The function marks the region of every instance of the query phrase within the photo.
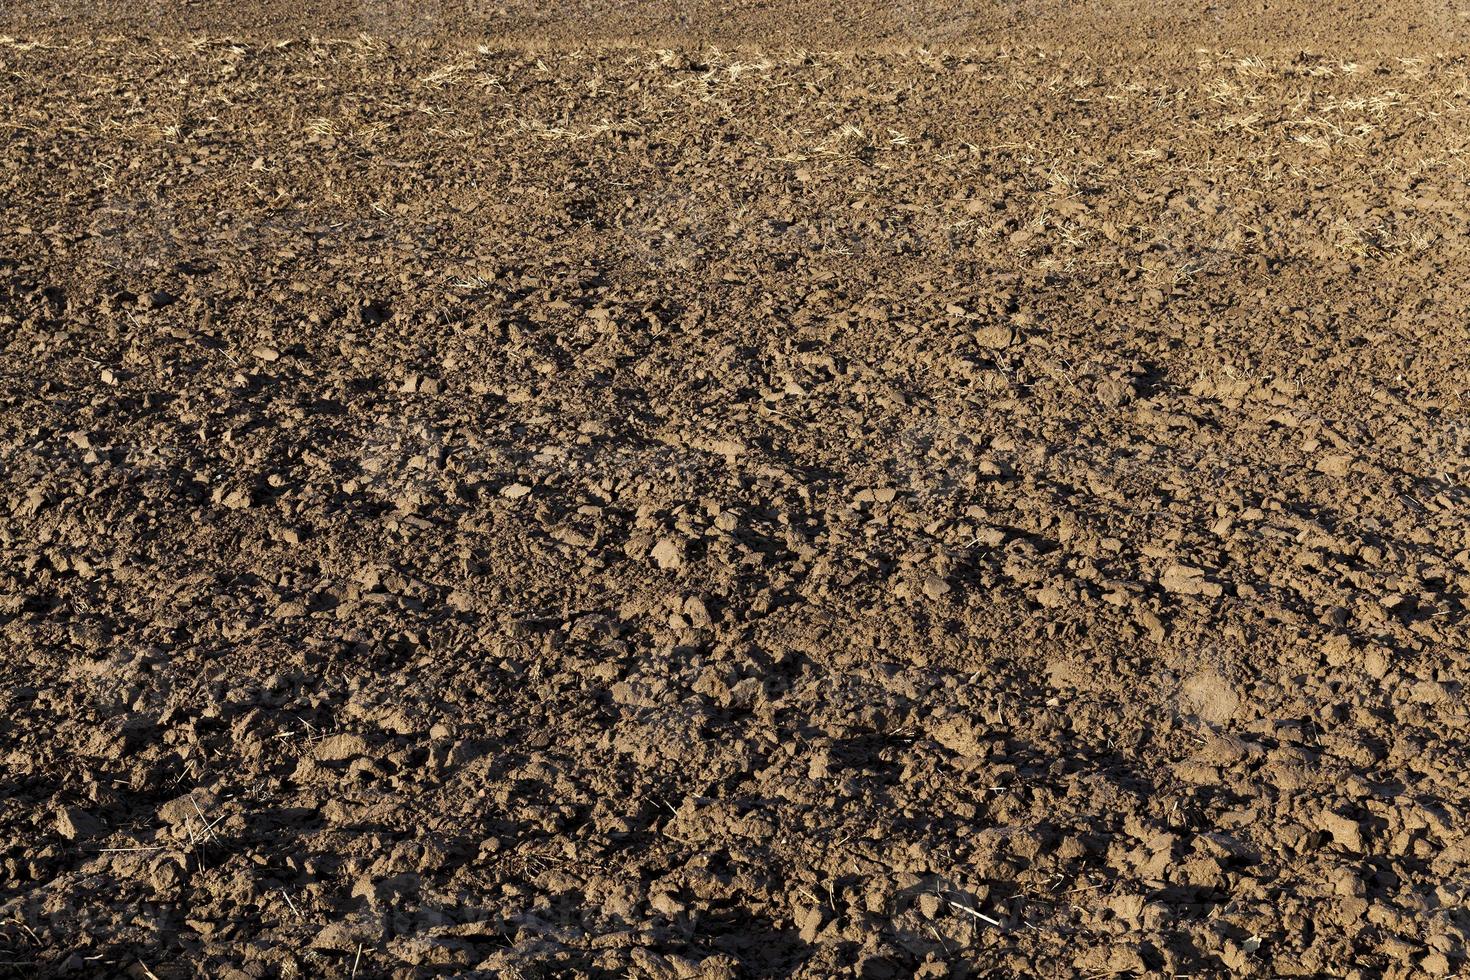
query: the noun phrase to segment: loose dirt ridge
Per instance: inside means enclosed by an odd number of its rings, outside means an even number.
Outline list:
[[[42,4],[0,10],[0,706],[0,973],[32,977],[535,977],[1418,976],[1463,973],[1470,936],[1466,681],[1470,568],[1470,311],[1466,17],[1452,5],[817,5],[384,3],[227,6]]]

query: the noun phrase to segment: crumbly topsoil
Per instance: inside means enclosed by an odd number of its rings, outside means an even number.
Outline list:
[[[1465,970],[1470,878],[1464,696],[1470,568],[1470,289],[1466,286],[1468,65],[1403,27],[1393,53],[1271,45],[1096,49],[1047,20],[1030,43],[847,46],[673,44],[495,35],[366,3],[338,13],[360,30],[147,30],[127,19],[85,31],[86,8],[8,12],[0,67],[0,973],[89,977],[515,977],[1416,976]]]

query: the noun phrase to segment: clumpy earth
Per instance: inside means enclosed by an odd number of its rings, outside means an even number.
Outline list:
[[[0,14],[0,973],[30,977],[536,977],[1419,976],[1463,973],[1470,939],[1466,701],[1470,535],[1470,184],[1466,184],[1470,61],[1446,52],[1466,23],[1451,8],[1393,3],[1342,11],[1243,7],[1120,12],[1109,40],[1022,4],[938,18],[901,4],[860,30],[780,5],[722,20],[702,5],[648,28],[649,4],[573,4],[559,21],[514,4],[469,11],[369,3],[312,10],[192,4],[166,25],[154,9],[41,3]],[[1311,46],[1281,25],[1313,24]]]

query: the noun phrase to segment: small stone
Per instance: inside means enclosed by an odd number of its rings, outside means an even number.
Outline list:
[[[520,483],[514,483],[501,489],[500,495],[508,499],[519,499],[524,497],[532,492],[531,487]]]
[[[263,345],[255,347],[252,351],[252,356],[261,361],[266,362],[273,362],[279,359],[280,356],[279,351],[272,347]]]

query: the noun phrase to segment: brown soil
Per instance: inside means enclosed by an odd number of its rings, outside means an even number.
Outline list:
[[[1469,62],[1451,54],[1467,23],[1450,5],[1062,9],[781,2],[737,11],[579,0],[551,19],[542,4],[261,4],[244,11],[201,5],[43,3],[0,12],[0,706],[0,973],[111,977],[518,977],[1413,976],[1462,972],[1470,938],[1470,803],[1465,748],[1470,532]]]

